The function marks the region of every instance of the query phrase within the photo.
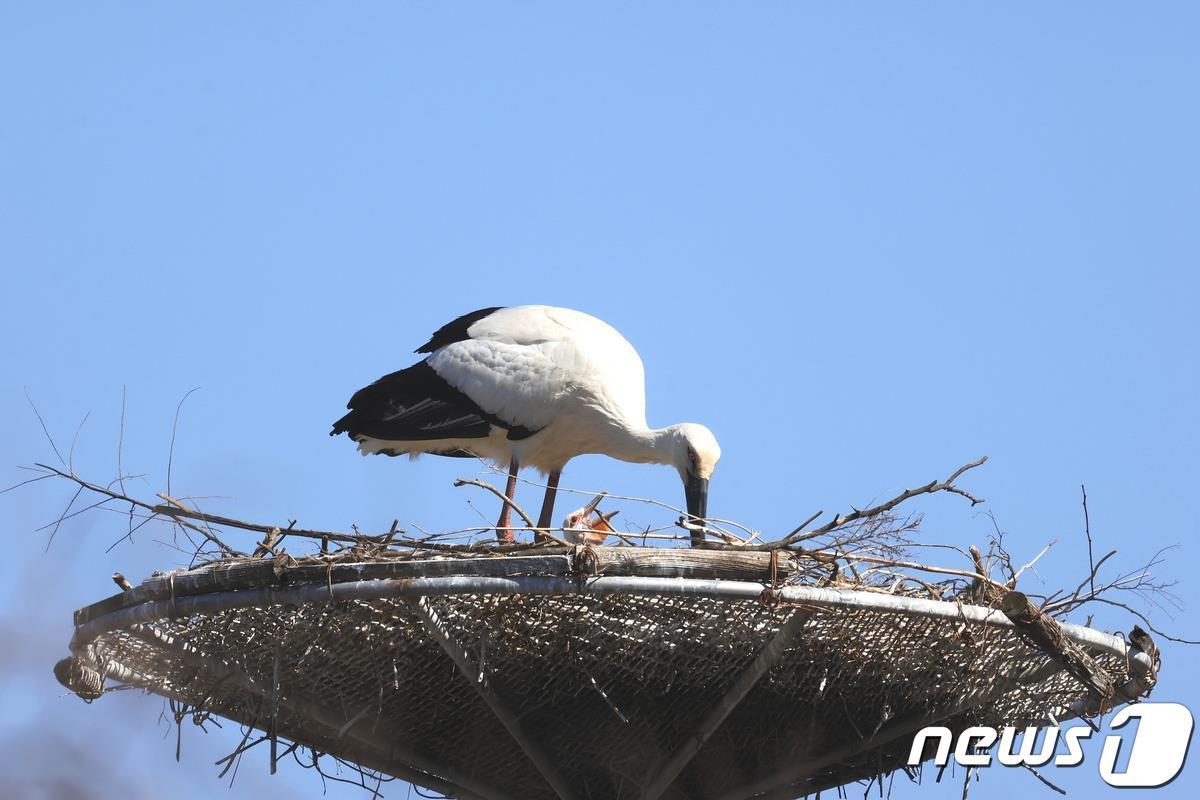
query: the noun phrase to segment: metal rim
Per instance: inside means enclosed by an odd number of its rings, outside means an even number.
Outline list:
[[[294,585],[221,590],[146,600],[99,615],[77,625],[70,645],[73,652],[86,661],[96,640],[114,631],[154,630],[148,623],[231,610],[279,605],[295,607],[339,602],[402,599],[429,613],[423,598],[439,596],[492,595],[690,597],[736,602],[759,601],[764,591],[760,582],[705,578],[622,576],[519,575],[515,576],[459,575],[446,576],[310,582]],[[1013,624],[1000,609],[864,590],[808,586],[786,586],[773,591],[773,599],[798,608],[756,660],[787,646],[787,630],[801,630],[813,613],[822,610],[845,610],[926,618],[946,623],[1013,629]],[[1147,655],[1130,651],[1123,637],[1068,623],[1060,623],[1065,637],[1092,653],[1118,657],[1127,662],[1129,679],[1116,688],[1123,702],[1135,699],[1145,691],[1144,678],[1153,672]],[[808,780],[829,762],[850,756],[859,749],[857,745],[831,753],[794,775],[768,777],[733,790],[721,800],[754,795],[789,797],[806,788]],[[574,796],[542,753],[530,747],[518,724],[510,725],[510,734],[561,798]],[[409,752],[400,753],[384,748],[388,754],[384,770],[425,786],[432,785],[422,779],[431,765]],[[686,748],[659,766],[647,797],[657,797],[673,782],[696,748]],[[1004,690],[1048,677],[1062,668],[1055,661],[1048,660],[1005,676]],[[472,776],[452,775],[437,777],[435,768],[430,774],[462,796],[501,796],[490,787],[477,786]],[[882,742],[909,734],[912,720],[897,720],[876,733]],[[485,697],[503,723],[506,709],[500,699]],[[956,711],[952,708],[916,721],[928,725]],[[989,698],[972,695],[962,701],[965,709]],[[359,744],[377,750],[376,736],[367,735]],[[454,641],[439,641],[448,654],[455,655]],[[133,676],[111,675],[127,682]],[[752,684],[758,676],[742,676]],[[463,673],[470,679],[472,670],[467,667]]]
[[[731,600],[755,600],[762,594],[763,586],[758,583],[712,579],[606,576],[574,579],[560,576],[514,576],[508,577],[454,576],[446,577],[371,580],[224,591],[144,602],[108,613],[77,626],[70,647],[75,652],[106,633],[135,624],[196,614],[267,605],[300,605],[338,601],[471,594],[597,595],[686,596]],[[775,594],[784,603],[901,614],[1012,629],[1012,623],[999,609],[859,590],[788,585]],[[1150,659],[1142,652],[1131,652],[1122,637],[1070,623],[1061,623],[1066,637],[1089,650],[1128,659],[1134,672],[1143,676],[1151,671]]]

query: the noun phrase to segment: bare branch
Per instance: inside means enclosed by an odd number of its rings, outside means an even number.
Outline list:
[[[532,520],[515,501],[509,498],[502,492],[497,489],[486,482],[474,479],[467,479],[459,478],[454,481],[453,485],[457,488],[466,485],[474,486],[485,489],[493,494],[520,516],[527,526],[531,528],[535,527],[534,522]]]
[[[984,501],[954,486],[954,481],[967,471],[986,463],[989,457],[985,456],[978,460],[962,466],[943,482],[935,480],[915,489],[910,489],[883,503],[863,510],[853,510],[850,514],[839,516],[817,529],[806,532],[794,532],[781,540],[763,545],[764,549],[773,549],[787,547],[825,534],[837,528],[861,519],[873,517],[891,510],[907,500],[920,495],[945,491],[961,495],[969,500],[973,506]]]
[[[177,406],[174,417],[169,450],[166,481],[167,485],[167,493],[171,495],[171,481],[174,449],[180,413],[184,403],[190,395],[201,387],[193,387],[182,397]]]
[[[1082,504],[1085,521],[1085,532],[1088,544],[1089,578],[1091,585],[1091,592],[1094,596],[1096,592],[1094,581],[1095,575],[1098,568],[1094,563],[1093,548],[1093,540],[1090,531],[1090,521],[1087,500],[1086,487],[1081,483]]]
[[[1048,552],[1051,548],[1057,544],[1057,540],[1053,540],[1043,548],[1032,560],[1025,564],[1015,572],[1010,580],[1009,585],[1014,587],[1022,574],[1029,569]]]
[[[47,440],[63,468],[67,467],[67,463],[63,458],[54,441],[43,418],[31,397],[27,387],[25,393],[26,398],[38,421]]]
[[[1172,636],[1153,626],[1147,617],[1142,613],[1127,604],[1100,596],[1096,596],[1088,599],[1095,602],[1098,602],[1121,608],[1138,617],[1154,633],[1168,640],[1179,643],[1196,645],[1200,644],[1200,640],[1191,640]]]
[[[4,494],[29,484],[57,476],[48,473],[19,482],[0,491],[0,495]]]
[[[1053,603],[1049,603],[1042,608],[1048,611],[1063,608],[1070,608],[1080,603],[1084,586],[1090,584],[1091,590],[1087,596],[1094,597],[1097,593],[1094,582],[1096,574],[1106,561],[1118,552],[1115,550],[1111,550],[1092,566],[1088,576],[1078,585],[1070,598]]]
[[[74,452],[80,436],[90,416],[90,412],[86,412],[77,429],[71,443],[68,454],[68,468],[72,471],[74,470],[73,463]]]
[[[1047,787],[1061,795],[1066,796],[1068,792],[1050,781],[1046,778],[1035,768],[1021,761],[1021,765],[1027,769],[1030,773]]]
[[[126,488],[124,483],[123,458],[123,447],[126,407],[126,399],[127,387],[123,386],[122,391],[121,412],[120,416],[117,453],[118,479],[122,494],[126,494]]]

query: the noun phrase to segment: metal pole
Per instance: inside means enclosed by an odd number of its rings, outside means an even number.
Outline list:
[[[517,744],[555,792],[563,800],[574,800],[575,795],[566,779],[561,775],[541,746],[525,731],[518,717],[484,679],[466,651],[453,637],[434,609],[430,605],[426,597],[419,597],[411,604],[430,632],[454,662],[463,676],[472,686],[513,738]]]
[[[742,672],[724,696],[720,698],[694,734],[688,737],[681,747],[660,767],[655,776],[643,791],[642,800],[657,800],[695,756],[732,711],[736,708],[767,671],[778,662],[791,643],[807,623],[813,613],[810,609],[797,609],[762,649],[747,669]]]

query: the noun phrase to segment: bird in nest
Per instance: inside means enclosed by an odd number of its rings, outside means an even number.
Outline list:
[[[537,529],[549,530],[561,471],[571,459],[584,454],[603,454],[626,462],[663,464],[675,467],[682,481],[694,545],[703,541],[709,482],[722,452],[713,434],[703,424],[683,423],[655,429],[646,421],[644,368],[638,353],[620,333],[603,321],[577,310],[541,305],[485,308],[462,316],[441,327],[416,352],[426,357],[418,363],[383,377],[355,393],[348,403],[349,412],[332,425],[331,436],[346,432],[363,454],[468,456],[483,458],[509,470],[505,498],[514,499],[519,469],[530,466],[548,477]],[[504,502],[496,526],[498,539],[512,541],[509,504]]]
[[[620,511],[615,510],[606,514],[598,512],[597,507],[607,493],[601,493],[583,507],[571,513],[562,521],[563,539],[574,544],[601,545],[614,530],[610,522]]]

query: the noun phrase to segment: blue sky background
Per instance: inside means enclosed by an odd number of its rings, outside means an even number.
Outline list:
[[[1087,567],[1078,486],[1087,484],[1095,546],[1128,568],[1179,542],[1159,574],[1178,581],[1184,612],[1154,617],[1179,635],[1200,639],[1194,571],[1200,225],[1200,105],[1195,102],[1200,14],[1193,3],[1023,5],[943,3],[575,4],[3,4],[0,8],[0,485],[23,479],[17,466],[52,457],[24,396],[27,388],[64,448],[90,411],[73,456],[79,472],[105,481],[115,475],[122,388],[128,393],[123,460],[147,497],[163,489],[173,413],[187,390],[171,477],[176,494],[216,496],[205,508],[263,520],[297,518],[310,527],[463,526],[495,511],[450,482],[477,469],[466,461],[365,459],[326,432],[354,388],[412,361],[411,350],[444,320],[481,306],[535,302],[574,306],[610,320],[644,355],[651,424],[698,420],[713,428],[726,452],[710,495],[710,511],[778,535],[819,509],[844,509],[945,474],[985,452],[993,460],[965,481],[995,515],[1019,558],[1058,538],[1027,590],[1076,583]],[[118,519],[90,514],[65,525],[47,554],[45,531],[71,491],[43,483],[0,497],[7,556],[0,564],[0,785],[22,797],[207,797],[220,787],[212,761],[237,744],[231,728],[206,736],[186,726],[180,764],[158,699],[122,692],[87,706],[62,692],[49,669],[66,651],[72,610],[111,593],[114,569],[136,580],[184,559],[149,535],[105,553],[124,528]],[[585,458],[570,465],[565,484],[683,502],[672,471]],[[928,540],[986,543],[992,521],[950,496],[923,502]],[[319,778],[295,768],[270,779],[264,757],[247,759],[226,798],[318,794]],[[1164,674],[1154,697],[1199,707],[1196,650],[1164,643]],[[971,792],[976,799],[1043,790],[1030,775],[993,768]],[[1082,768],[1048,773],[1075,796],[1116,794],[1097,779],[1098,742]],[[958,797],[960,780],[935,789],[897,779],[894,797]],[[1200,784],[1195,765],[1154,797],[1193,796]],[[1131,617],[1100,611],[1097,625],[1128,631]],[[653,523],[663,514],[632,505],[621,519]],[[331,785],[329,797],[362,796]]]

